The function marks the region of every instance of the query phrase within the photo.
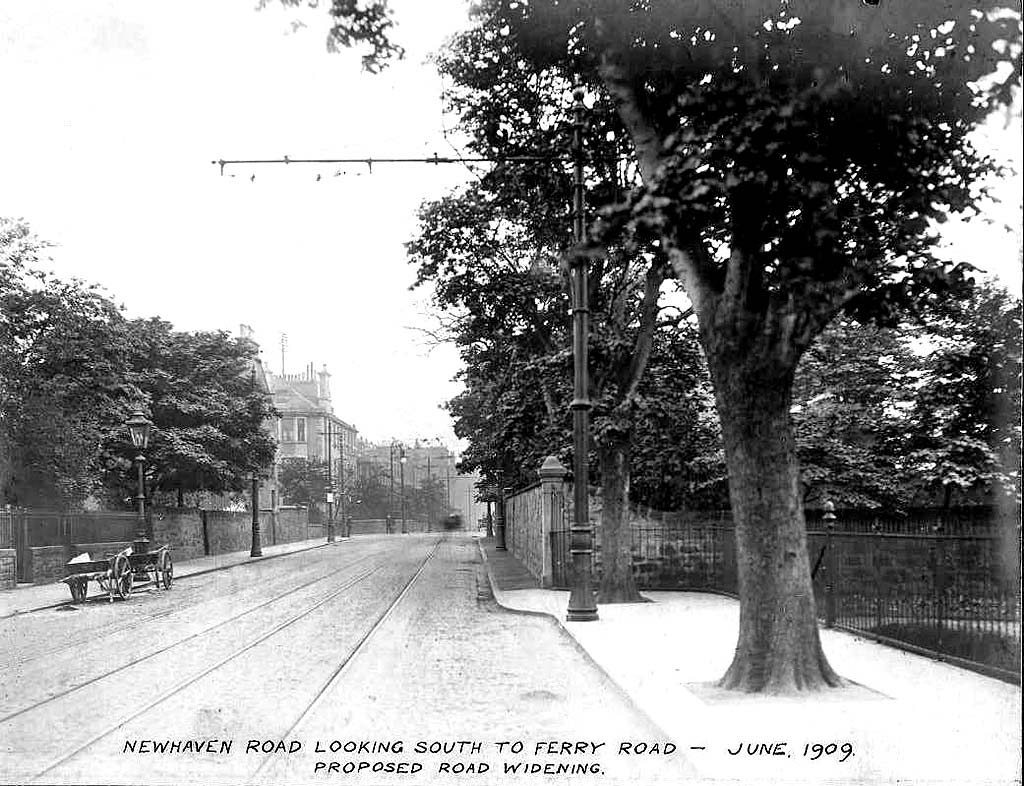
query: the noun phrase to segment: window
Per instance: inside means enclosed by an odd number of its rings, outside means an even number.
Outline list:
[[[285,443],[295,442],[295,437],[294,418],[282,418],[281,423],[281,441]]]
[[[284,443],[306,443],[306,418],[301,417],[291,418],[286,417],[281,419],[281,441]]]

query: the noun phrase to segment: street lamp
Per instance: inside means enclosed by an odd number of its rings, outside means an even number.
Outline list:
[[[251,531],[251,544],[250,557],[258,557],[262,556],[261,537],[261,532],[259,516],[259,475],[258,471],[255,467],[252,472],[251,485],[252,508]]]
[[[399,461],[400,465],[401,501],[401,530],[402,534],[407,534],[406,509],[405,486],[404,472],[405,466],[407,462],[407,458],[404,446],[400,447],[400,457]]]
[[[577,248],[570,265],[573,296],[572,320],[573,330],[574,396],[570,406],[573,416],[574,519],[570,529],[570,552],[573,564],[573,578],[566,619],[570,621],[591,621],[599,619],[592,584],[593,529],[589,517],[588,481],[589,415],[592,405],[589,396],[588,359],[589,315],[587,262]],[[574,112],[572,149],[574,161],[573,214],[574,239],[578,247],[584,241],[584,167],[583,132],[585,124],[582,87],[574,90]]]
[[[395,448],[397,444],[396,440],[392,439],[389,449],[389,487],[388,508],[386,518],[386,534],[391,534],[393,523],[394,501],[394,470]]]
[[[143,466],[145,458],[143,452],[147,447],[153,423],[147,419],[141,410],[136,409],[126,423],[133,445],[139,452],[134,459],[137,466],[137,491],[138,525],[133,546],[134,553],[148,553],[149,538],[145,512],[144,470]]]

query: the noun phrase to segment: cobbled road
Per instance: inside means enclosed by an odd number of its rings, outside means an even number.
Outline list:
[[[170,591],[145,590],[112,604],[101,598],[0,621],[0,645],[7,666],[0,675],[0,779],[3,783],[206,784],[284,783],[433,784],[576,783],[679,783],[693,777],[681,753],[615,688],[550,617],[513,614],[493,602],[476,540],[463,533],[359,537],[328,547],[176,581]]]

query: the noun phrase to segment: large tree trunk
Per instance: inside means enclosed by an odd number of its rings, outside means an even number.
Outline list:
[[[600,604],[639,602],[643,600],[633,580],[629,510],[630,458],[630,439],[625,436],[618,438],[608,438],[598,449],[602,487],[601,539],[602,574],[596,601]]]
[[[769,365],[738,364],[734,355],[729,363],[713,361],[717,406],[722,426],[732,508],[736,531],[740,610],[740,630],[733,662],[719,683],[724,688],[754,692],[787,693],[839,686],[842,682],[829,665],[820,644],[807,547],[805,523],[799,491],[799,475],[790,416],[792,371],[782,371]]]

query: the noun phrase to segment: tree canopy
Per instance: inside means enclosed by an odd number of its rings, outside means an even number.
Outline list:
[[[186,493],[204,490],[216,494],[244,490],[253,472],[269,466],[274,459],[277,442],[266,426],[274,411],[269,394],[256,384],[257,347],[252,341],[230,337],[226,332],[183,332],[174,330],[171,324],[157,318],[127,322],[126,327],[129,337],[126,378],[148,405],[155,428],[146,457],[152,491]],[[131,449],[123,442],[111,447],[124,458],[131,458]]]
[[[741,616],[738,649],[721,685],[751,691],[788,691],[842,684],[821,653],[815,620],[791,410],[794,376],[802,355],[837,315],[884,324],[969,290],[966,270],[937,256],[935,224],[975,206],[985,176],[998,168],[972,142],[971,131],[1019,85],[1020,17],[999,4],[917,1],[876,3],[763,0],[747,3],[652,0],[644,3],[482,0],[477,23],[492,43],[485,64],[519,60],[523,72],[575,76],[600,97],[611,101],[631,144],[642,183],[608,206],[585,254],[592,260],[605,259],[607,247],[631,236],[661,247],[693,305],[715,393],[737,537]],[[496,127],[514,125],[519,119],[510,113]]]
[[[64,281],[42,271],[46,246],[23,222],[0,218],[0,444],[0,489],[4,502],[24,506],[77,508],[89,498],[122,503],[136,492],[130,464],[137,452],[131,445],[124,423],[135,408],[142,407],[155,423],[146,455],[149,491],[209,491],[216,493],[242,489],[245,477],[272,461],[276,445],[264,426],[273,411],[268,394],[256,388],[252,374],[257,350],[251,342],[233,339],[222,333],[182,333],[163,320],[126,320],[117,306],[98,288],[76,280]]]
[[[368,0],[364,3],[357,0],[332,0],[328,12],[331,19],[331,25],[325,42],[329,52],[336,52],[343,48],[363,48],[368,51],[361,57],[364,70],[375,73],[386,67],[390,60],[404,57],[404,49],[392,40],[393,19],[386,0]],[[315,7],[319,5],[318,0],[278,0],[283,7],[295,8],[305,5]],[[272,0],[259,0],[257,8],[263,10]]]

